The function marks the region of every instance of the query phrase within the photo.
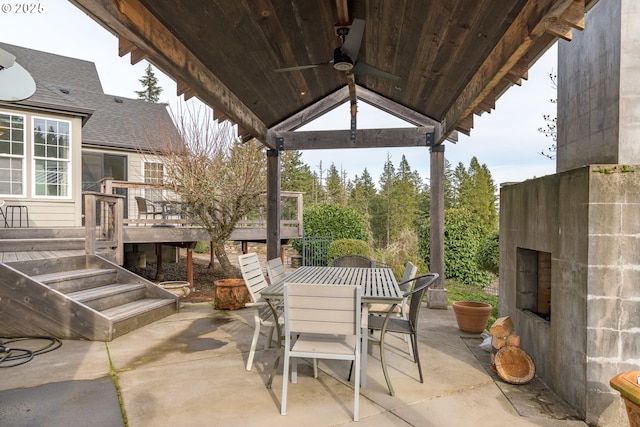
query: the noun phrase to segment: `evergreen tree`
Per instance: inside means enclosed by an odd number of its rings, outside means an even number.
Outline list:
[[[371,176],[365,167],[365,169],[360,177],[356,175],[352,183],[351,189],[349,193],[349,206],[356,210],[367,222],[371,228],[372,205],[377,192]]]
[[[461,177],[459,188],[459,200],[458,205],[462,208],[464,208],[475,215],[485,234],[497,229],[496,188],[489,170],[485,164],[481,165],[475,156],[470,160],[470,166]]]
[[[338,170],[332,162],[327,172],[326,185],[327,201],[330,203],[342,205],[346,205],[347,198],[346,197],[346,190],[343,184],[343,176]]]
[[[304,197],[305,203],[311,202],[315,184],[314,180],[314,176],[309,167],[301,159],[302,154],[299,150],[283,151],[281,157],[281,189],[284,191],[299,191],[305,193]]]
[[[150,64],[149,64],[145,71],[145,75],[138,81],[143,85],[143,90],[134,92],[138,95],[138,99],[146,101],[155,103],[159,101],[159,96],[163,89],[158,85],[158,80],[155,75]]]
[[[417,178],[417,172],[412,172],[405,156],[403,155],[398,167],[392,187],[391,195],[389,236],[389,241],[395,241],[402,230],[407,229],[411,230],[415,229],[416,223],[417,202],[416,198],[418,193],[419,178]]]
[[[374,236],[378,238],[385,247],[389,244],[391,237],[391,212],[393,200],[393,191],[394,183],[396,178],[395,173],[395,167],[391,161],[390,154],[388,154],[387,159],[384,165],[383,172],[379,180],[380,188],[380,192],[379,203],[376,204],[376,215],[378,218],[377,234],[375,229],[374,232]],[[382,224],[383,229],[378,228]]]
[[[445,209],[455,206],[456,200],[456,196],[457,192],[455,179],[453,170],[450,162],[445,158],[444,184]]]

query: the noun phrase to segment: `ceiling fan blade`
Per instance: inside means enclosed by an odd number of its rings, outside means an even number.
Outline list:
[[[342,46],[342,52],[347,55],[351,59],[353,63],[355,63],[358,55],[364,32],[365,26],[365,21],[361,19],[354,19],[352,23],[348,34],[346,37]]]
[[[360,75],[365,75],[393,80],[399,80],[400,77],[384,71],[380,69],[366,63],[362,61],[358,61],[350,72]]]
[[[284,72],[301,70],[306,69],[315,68],[321,65],[326,65],[324,64],[310,64],[308,65],[304,65],[291,67],[275,69],[272,71],[279,72]]]

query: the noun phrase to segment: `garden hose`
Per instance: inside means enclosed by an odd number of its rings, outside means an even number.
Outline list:
[[[23,337],[0,337],[0,368],[4,368],[13,367],[24,364],[32,360],[34,356],[52,351],[60,347],[62,344],[61,340],[57,338],[49,336],[27,336]],[[20,348],[11,348],[6,345],[8,344],[29,341],[35,341],[38,340],[43,340],[48,342],[41,347],[35,350],[32,350]]]

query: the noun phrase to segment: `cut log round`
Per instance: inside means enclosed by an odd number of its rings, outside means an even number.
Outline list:
[[[506,346],[498,350],[495,356],[495,364],[497,373],[503,380],[512,384],[525,384],[529,382],[534,378],[535,372],[535,366],[532,359],[525,351],[518,347]]]

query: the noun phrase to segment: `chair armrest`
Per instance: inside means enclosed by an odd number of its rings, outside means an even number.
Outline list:
[[[245,303],[245,307],[261,307],[266,306],[269,304],[265,301],[259,301],[255,302],[249,302]]]

